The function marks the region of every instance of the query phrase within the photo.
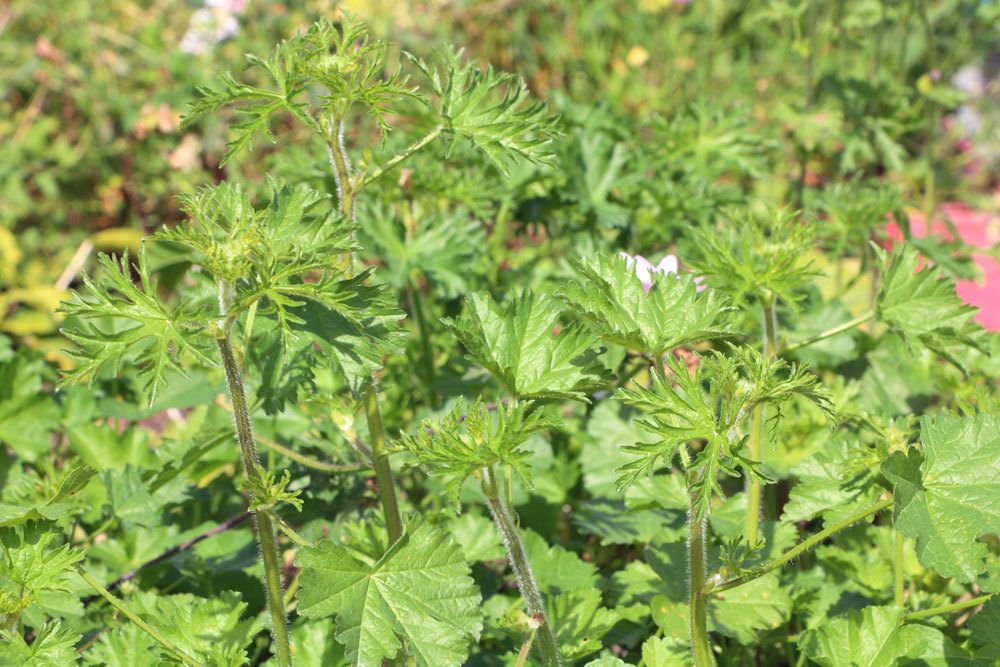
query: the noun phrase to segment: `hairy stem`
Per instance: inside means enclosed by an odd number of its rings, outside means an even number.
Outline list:
[[[548,620],[544,601],[526,553],[516,521],[500,490],[494,472],[491,468],[485,468],[482,488],[487,500],[489,509],[500,532],[511,566],[515,573],[519,589],[524,600],[525,610],[536,633],[536,647],[545,667],[559,667],[564,664],[551,627]]]
[[[403,528],[392,471],[385,448],[385,434],[373,378],[365,394],[365,410],[370,433],[373,465],[379,490],[390,543],[394,542],[402,536]],[[355,217],[354,205],[356,190],[362,186],[364,179],[356,187],[351,178],[351,168],[344,141],[345,126],[342,119],[333,119],[332,126],[333,130],[327,135],[327,146],[337,185],[340,209],[345,218],[353,221]],[[354,273],[354,258],[352,253],[349,267],[352,274]]]
[[[707,557],[706,534],[707,518],[698,518],[693,499],[688,514],[688,560],[691,648],[694,667],[710,667],[715,664],[707,627],[707,608],[708,598],[704,593]]]
[[[277,661],[280,667],[290,667],[292,663],[290,644],[282,593],[281,574],[282,566],[274,527],[267,511],[256,511],[254,517],[264,567],[267,604],[270,613]],[[243,382],[238,364],[232,349],[229,331],[224,331],[219,339],[218,343],[234,413],[234,420],[244,471],[248,479],[259,483],[261,476],[252,425],[246,400]]]
[[[870,311],[860,316],[810,337],[789,345],[784,348],[783,352],[791,352],[806,347],[815,343],[837,335],[861,325],[875,318],[875,311]]]
[[[398,506],[392,472],[385,446],[385,435],[378,401],[374,386],[369,386],[365,395],[366,413],[370,435],[373,464],[388,532],[390,543],[394,542],[402,536],[403,526]]]
[[[108,591],[100,582],[81,567],[77,570],[79,575],[103,598],[114,608],[144,631],[185,664],[191,667],[199,667],[203,665],[189,655],[164,635],[147,623],[139,616],[133,612],[120,600]]]
[[[389,160],[371,173],[360,178],[355,185],[355,192],[359,191],[367,185],[376,180],[389,171],[429,144],[441,134],[445,128],[443,125],[438,125],[426,135],[409,146],[400,153]]]
[[[924,610],[909,613],[904,616],[904,621],[914,621],[975,607],[982,605],[992,597],[992,593],[974,598]]]
[[[706,589],[705,592],[721,592],[747,583],[787,564],[803,553],[818,545],[831,536],[864,519],[892,506],[893,500],[889,498],[867,508],[863,509],[844,519],[807,538],[778,557],[752,570],[741,576],[727,580]]]
[[[370,470],[371,466],[363,463],[351,464],[335,464],[324,462],[291,449],[284,446],[279,443],[257,436],[257,442],[307,467],[324,472],[333,473],[349,473]]]
[[[758,536],[761,511],[761,482],[759,478],[748,474],[746,482],[746,490],[748,507],[744,535],[748,545],[756,543]],[[750,429],[750,436],[746,446],[747,455],[751,460],[761,461],[764,413],[765,406],[762,402],[755,407],[752,414]],[[762,336],[764,353],[769,357],[775,356],[776,325],[772,310],[774,306],[773,300],[769,299],[762,304]]]

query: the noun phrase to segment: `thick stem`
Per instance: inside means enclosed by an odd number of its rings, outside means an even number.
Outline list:
[[[544,601],[519,534],[517,523],[501,492],[492,468],[486,468],[484,472],[485,479],[481,487],[488,501],[488,506],[503,540],[511,566],[515,573],[519,589],[524,600],[525,610],[536,632],[536,646],[545,667],[559,667],[564,664],[548,619]]]
[[[962,610],[982,605],[993,596],[989,594],[978,597],[946,605],[910,613],[904,616],[904,621],[915,621],[930,617]]]
[[[78,574],[103,598],[124,616],[134,623],[170,652],[176,656],[186,665],[193,667],[200,667],[202,664],[190,656],[165,636],[147,623],[139,616],[130,610],[124,603],[112,594],[95,578],[82,568],[78,568]]]
[[[792,561],[800,555],[818,545],[831,536],[864,519],[892,506],[893,500],[889,498],[867,508],[860,510],[854,514],[814,534],[780,556],[741,576],[724,581],[707,589],[705,592],[720,592],[740,586],[779,568]]]
[[[698,518],[696,509],[692,500],[688,515],[688,552],[691,649],[694,667],[710,667],[715,664],[707,627],[707,608],[708,598],[703,592],[705,581],[707,556],[706,541],[706,518]]]
[[[861,325],[875,318],[875,311],[869,311],[867,313],[815,335],[785,347],[783,351],[788,352],[795,351],[844,332]]]
[[[900,531],[894,530],[895,543],[894,547],[894,601],[897,607],[902,607],[904,603],[904,570],[903,572],[904,536]]]
[[[403,526],[398,506],[392,472],[385,446],[385,436],[377,396],[373,385],[368,387],[365,397],[366,413],[370,435],[371,448],[373,457],[373,464],[388,532],[390,543],[394,543],[402,536]]]
[[[281,575],[282,566],[274,527],[266,511],[253,512],[264,568],[267,605],[271,616],[276,658],[280,667],[290,667],[292,663],[290,644],[282,594]],[[248,479],[259,482],[261,478],[253,431],[238,363],[233,352],[228,330],[218,339],[218,343],[234,413],[234,422],[244,470]]]

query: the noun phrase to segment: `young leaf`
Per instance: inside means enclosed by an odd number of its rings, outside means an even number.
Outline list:
[[[955,292],[954,280],[943,275],[939,269],[927,266],[918,271],[920,256],[911,244],[901,244],[889,258],[884,251],[879,251],[882,268],[882,282],[876,306],[878,318],[903,336],[907,341],[920,343],[963,370],[967,370],[959,357],[961,345],[985,351],[982,328],[974,320],[977,309],[962,302]]]
[[[706,277],[708,284],[730,295],[736,304],[744,305],[777,301],[793,308],[805,295],[803,289],[818,273],[812,266],[812,261],[804,261],[814,246],[814,227],[801,224],[788,209],[771,209],[764,215],[734,215],[734,219],[722,229],[703,227],[695,233],[694,244],[701,254],[689,261],[693,269]]]
[[[78,365],[66,373],[65,382],[93,382],[102,371],[109,368],[117,374],[124,362],[136,357],[136,368],[148,398],[148,405],[152,405],[167,372],[172,370],[185,375],[185,366],[180,363],[181,356],[186,353],[202,364],[215,365],[205,346],[211,341],[206,328],[207,318],[191,312],[183,304],[171,312],[158,301],[156,283],[151,277],[144,244],[139,251],[137,269],[141,285],[133,285],[127,251],[119,261],[102,254],[98,260],[105,270],[98,281],[84,277],[90,301],[74,292],[72,300],[62,303],[60,309],[68,318],[61,332],[78,345],[79,349],[69,353]],[[109,322],[124,323],[111,326]]]
[[[386,106],[400,97],[415,94],[398,70],[388,74],[384,72],[388,43],[377,40],[371,40],[364,25],[352,15],[344,14],[339,26],[325,18],[316,22],[304,34],[280,43],[268,57],[246,55],[247,69],[256,71],[269,81],[270,87],[259,87],[239,81],[229,72],[222,73],[219,88],[198,87],[199,96],[181,122],[185,127],[201,116],[231,105],[245,119],[232,126],[233,136],[221,161],[223,166],[240,151],[252,149],[255,136],[259,134],[273,141],[270,126],[272,117],[279,112],[287,112],[324,138],[338,140],[341,123],[354,104],[363,105],[382,130],[386,129]],[[309,96],[308,90],[320,86],[321,94]]]
[[[521,399],[587,400],[587,393],[601,386],[609,380],[607,373],[599,363],[589,335],[578,327],[559,327],[559,316],[562,309],[551,300],[524,291],[515,294],[507,303],[498,303],[482,292],[468,296],[464,314],[457,320],[447,318],[443,320],[467,350],[470,359],[488,370],[511,396]]]
[[[461,551],[445,532],[428,524],[411,525],[406,534],[379,560],[373,563],[359,561],[347,549],[328,541],[301,551],[297,564],[302,568],[300,577],[299,612],[309,618],[336,616],[338,641],[346,646],[349,659],[361,667],[377,667],[398,654],[405,640],[409,652],[420,667],[456,667],[466,660],[468,642],[477,640],[482,626],[480,592],[469,575],[469,568]]]
[[[57,547],[52,544],[61,537],[52,531],[48,522],[32,522],[10,527],[0,528],[0,622],[0,626],[7,627],[45,591],[68,591],[67,576],[84,556],[83,551],[66,544]]]
[[[24,639],[19,632],[12,632],[5,628],[0,630],[0,664],[28,667],[50,667],[76,664],[77,658],[75,647],[82,636],[57,621],[46,623],[40,628],[30,645]]]
[[[549,620],[555,631],[558,646],[564,658],[571,664],[601,649],[601,640],[620,619],[616,612],[602,606],[601,591],[595,588],[579,588],[549,598],[548,605]]]
[[[531,102],[527,84],[517,75],[497,72],[490,66],[483,73],[474,62],[463,62],[463,51],[448,47],[438,53],[439,67],[410,55],[415,66],[426,76],[437,99],[433,108],[454,140],[463,139],[469,141],[506,177],[515,160],[519,158],[535,163],[552,165],[554,161],[548,145],[557,132],[554,121],[543,102]]]
[[[647,293],[639,279],[622,257],[596,256],[576,263],[581,280],[570,282],[559,295],[574,312],[587,321],[602,339],[655,356],[682,346],[706,340],[725,337],[735,334],[726,320],[729,309],[720,293],[709,289],[699,293],[693,275],[652,273],[653,285]]]
[[[187,594],[163,596],[143,591],[129,600],[133,610],[168,637],[189,655],[205,663],[222,665],[243,664],[247,661],[246,649],[255,636],[264,628],[261,617],[244,618],[247,606],[236,591],[222,591],[219,596],[206,599]]]
[[[532,404],[524,402],[500,403],[492,411],[480,397],[467,411],[464,401],[459,401],[451,411],[440,420],[427,420],[422,423],[416,435],[405,434],[397,440],[394,447],[408,452],[420,463],[428,466],[432,474],[446,477],[455,503],[462,483],[468,476],[490,466],[500,466],[514,470],[526,483],[530,483],[530,473],[527,461],[532,453],[523,447],[529,438],[558,424],[555,420],[545,417],[541,411],[532,409]]]
[[[986,533],[1000,533],[1000,417],[983,414],[965,418],[947,414],[924,417],[921,421],[921,449],[895,453],[882,465],[882,473],[893,486],[894,505],[893,526],[906,536],[916,540],[916,551],[920,562],[945,577],[952,577],[964,582],[972,582],[985,568],[987,545],[976,540]]]
[[[752,346],[740,346],[723,353],[715,352],[698,364],[692,375],[685,364],[672,355],[666,355],[666,366],[669,373],[653,370],[651,387],[635,386],[618,390],[617,398],[645,412],[646,416],[637,425],[660,439],[627,445],[622,450],[639,456],[620,468],[619,489],[632,485],[642,474],[652,474],[661,458],[668,467],[677,458],[689,474],[689,485],[698,515],[707,515],[712,496],[723,496],[717,477],[719,472],[738,477],[741,471],[769,482],[758,462],[744,457],[742,453],[746,437],[740,437],[736,429],[757,405],[766,404],[774,408],[773,427],[777,429],[781,405],[796,396],[807,399],[829,414],[829,400],[819,381],[802,366],[789,364],[783,360],[764,356]],[[710,379],[708,393],[701,390],[705,379]],[[703,443],[696,452],[693,445],[698,442]]]

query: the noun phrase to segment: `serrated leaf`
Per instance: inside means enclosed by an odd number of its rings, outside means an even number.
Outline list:
[[[750,645],[756,642],[759,632],[778,628],[789,620],[792,609],[792,600],[787,591],[781,587],[776,574],[768,574],[731,590],[710,596],[708,612],[710,626],[712,630],[733,638],[743,644]]]
[[[975,540],[986,533],[1000,533],[1000,421],[997,416],[982,414],[965,418],[947,414],[924,417],[921,421],[921,450],[911,449],[908,454],[897,452],[882,465],[882,473],[893,486],[894,508],[893,525],[905,535],[916,540],[916,552],[921,563],[946,577],[952,577],[964,582],[971,582],[985,569],[986,545]]]
[[[507,303],[498,303],[482,292],[468,296],[464,314],[456,321],[446,317],[443,321],[455,334],[466,349],[471,360],[487,369],[511,396],[521,399],[587,400],[587,392],[601,386],[609,380],[607,373],[599,363],[590,335],[577,327],[559,327],[559,316],[562,309],[550,299],[525,291],[514,294]]]
[[[799,647],[808,657],[824,667],[839,667],[843,665],[853,665],[859,667],[882,667],[894,664],[905,655],[912,643],[919,640],[919,631],[914,631],[913,626],[903,626],[903,610],[891,607],[867,607],[862,610],[853,611],[846,615],[832,618],[819,627],[805,632],[799,640]]]
[[[701,341],[728,337],[734,334],[727,320],[728,307],[724,297],[718,292],[709,289],[699,292],[693,274],[665,274],[655,271],[652,276],[652,287],[647,294],[641,282],[623,257],[596,256],[575,263],[580,279],[569,283],[559,294],[573,312],[587,322],[602,339],[655,356]]]
[[[52,521],[65,516],[73,511],[73,506],[70,502],[72,496],[82,490],[97,473],[96,469],[90,466],[77,466],[68,471],[59,484],[54,495],[47,499],[31,503],[20,503],[16,504],[0,503],[0,527],[10,526],[31,521]]]
[[[792,471],[798,481],[791,489],[781,517],[783,522],[792,523],[811,520],[821,516],[826,523],[834,523],[849,516],[863,507],[873,505],[878,499],[881,489],[874,484],[871,474],[856,471],[850,468],[852,442],[839,438],[831,438],[824,449],[796,466]]]
[[[21,634],[0,628],[0,664],[5,665],[31,667],[63,667],[77,663],[76,644],[82,636],[58,622],[50,622],[40,628],[31,644],[27,644]]]
[[[248,661],[246,650],[252,640],[264,628],[261,618],[243,618],[248,604],[243,602],[239,593],[232,591],[222,591],[218,597],[200,598],[190,594],[170,595],[158,595],[148,592],[143,592],[131,598],[129,602],[135,612],[173,641],[181,649],[191,656],[205,663],[216,665],[242,665]],[[168,664],[180,664],[176,657],[164,655],[164,661]]]
[[[465,661],[468,641],[478,639],[482,625],[479,590],[469,575],[469,568],[461,551],[446,533],[428,524],[415,525],[376,563],[363,563],[341,546],[328,541],[301,551],[298,560],[302,590],[299,596],[299,613],[310,618],[336,616],[338,641],[347,647],[349,658],[362,667],[378,667],[383,660],[395,657],[406,640],[410,654],[421,667],[456,667]]]
[[[642,662],[647,667],[686,667],[691,664],[689,643],[666,637],[651,637],[642,644]]]
[[[960,346],[968,346],[984,352],[983,329],[973,320],[978,309],[963,303],[956,293],[954,280],[946,276],[937,268],[926,266],[918,271],[921,260],[917,251],[912,245],[903,243],[888,257],[884,251],[879,251],[882,270],[881,286],[876,307],[878,318],[910,342],[919,342],[961,369],[967,371],[960,358]]]
[[[971,618],[968,625],[972,632],[972,641],[977,644],[991,647],[995,649],[1000,649],[1000,598],[995,596],[987,600],[982,609]]]
[[[559,649],[565,659],[571,663],[595,652],[602,648],[601,639],[619,620],[618,614],[614,611],[601,606],[601,592],[593,588],[571,590],[550,598],[547,605],[549,621],[553,627]]]
[[[519,76],[496,71],[491,66],[482,72],[474,61],[464,61],[463,51],[449,47],[438,52],[439,66],[432,65],[421,59],[410,56],[411,61],[426,76],[437,99],[432,109],[440,116],[446,129],[454,138],[469,141],[506,177],[517,158],[540,164],[554,164],[548,145],[557,132],[553,118],[543,102],[531,101],[527,85]]]
[[[957,644],[938,629],[925,625],[915,624],[906,628],[907,639],[911,642],[901,664],[913,664],[922,667],[995,667],[1000,656],[1000,646],[985,646],[972,651]]]
[[[485,468],[499,466],[513,470],[529,486],[531,478],[528,463],[531,453],[525,446],[529,439],[537,433],[558,425],[559,421],[549,418],[527,402],[498,403],[493,411],[480,397],[475,404],[467,407],[462,399],[440,420],[428,419],[421,423],[416,435],[404,434],[394,444],[394,449],[406,451],[418,462],[429,467],[432,474],[445,477],[448,481],[452,499],[457,503],[461,485],[467,477]]]
[[[90,649],[83,653],[84,664],[105,667],[133,667],[149,660],[155,660],[157,664],[169,664],[173,656],[165,651],[150,635],[136,625],[130,623],[114,630],[102,633],[97,641]]]
[[[190,313],[183,306],[170,312],[157,299],[157,283],[151,277],[144,244],[139,251],[137,268],[140,285],[133,284],[127,252],[119,261],[107,255],[100,255],[99,261],[104,270],[99,279],[84,278],[90,301],[74,292],[72,300],[62,304],[60,309],[68,318],[61,332],[80,347],[70,353],[77,365],[66,374],[66,381],[92,383],[101,372],[109,368],[116,376],[123,364],[133,359],[137,362],[135,367],[148,399],[148,406],[153,404],[167,371],[175,371],[183,375],[186,367],[181,362],[182,355],[189,355],[202,364],[215,365],[214,360],[205,352],[211,337],[206,335],[206,318]],[[109,322],[126,323],[109,327]]]
[[[557,544],[551,546],[539,535],[529,529],[522,529],[522,537],[527,556],[534,572],[540,589],[543,593],[552,594],[580,589],[593,589],[597,586],[599,579],[596,566],[591,563],[584,562],[578,555]]]
[[[0,529],[0,619],[14,619],[35,600],[36,596],[45,591],[69,591],[66,577],[84,556],[83,551],[67,544],[57,545],[61,538],[47,522],[32,522]]]

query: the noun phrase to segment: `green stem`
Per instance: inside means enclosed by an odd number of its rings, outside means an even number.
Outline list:
[[[946,605],[909,613],[904,616],[904,621],[909,622],[962,610],[982,605],[992,597],[991,593],[974,598]]]
[[[276,657],[280,667],[291,667],[292,661],[287,624],[282,595],[281,574],[282,566],[274,527],[267,512],[253,512],[264,568],[267,605],[271,616],[274,641],[276,645]],[[245,474],[251,480],[260,482],[261,476],[253,431],[244,391],[244,387],[239,367],[232,349],[229,332],[225,331],[218,339],[218,343],[234,413],[235,427]]]
[[[744,534],[747,544],[756,544],[759,532],[759,524],[761,512],[761,481],[757,476],[747,475],[746,490],[748,504]],[[757,461],[761,460],[763,432],[764,411],[765,407],[762,402],[754,408],[751,419],[750,434],[746,448],[748,458]],[[775,357],[776,327],[772,309],[774,305],[773,299],[768,298],[762,305],[762,335],[764,352],[769,357]]]
[[[354,189],[355,193],[359,191],[364,187],[373,182],[423,148],[439,136],[446,129],[442,124],[434,128],[426,135],[409,146],[400,153],[389,160],[370,174],[359,178],[355,184]]]
[[[379,490],[390,543],[397,541],[402,535],[403,529],[393,477],[385,446],[385,434],[373,379],[365,393],[365,409],[370,433],[373,465]],[[332,120],[332,130],[327,133],[327,146],[338,190],[340,208],[344,217],[352,221],[355,219],[354,201],[356,190],[366,182],[363,178],[356,186],[351,179],[349,158],[344,143],[344,121],[336,118]],[[354,274],[354,258],[352,253],[350,260],[350,271]]]
[[[123,601],[111,594],[100,582],[81,567],[77,570],[79,575],[103,598],[118,611],[148,634],[170,652],[175,655],[186,665],[193,667],[201,667],[202,663],[195,660],[169,639],[147,623],[143,619],[128,608]]]
[[[260,444],[304,465],[304,466],[325,472],[334,473],[347,473],[364,471],[371,469],[371,466],[362,463],[352,464],[337,464],[327,463],[308,456],[286,447],[276,442],[258,436],[257,440]]]
[[[862,315],[837,326],[805,339],[789,345],[784,348],[783,352],[789,352],[797,350],[842,333],[874,319],[876,315],[874,311],[870,311]]]
[[[484,471],[485,478],[481,486],[486,497],[489,509],[499,530],[524,601],[525,610],[536,633],[538,652],[545,667],[559,667],[564,664],[550,624],[548,620],[544,601],[526,553],[516,521],[502,494],[492,469],[487,467]]]
[[[691,647],[694,667],[710,667],[715,664],[707,627],[707,611],[708,597],[702,592],[705,586],[706,564],[706,518],[698,518],[693,500],[688,515],[688,540],[689,594],[691,634]]]
[[[435,369],[433,351],[430,338],[430,332],[422,297],[419,290],[419,286],[410,280],[407,287],[410,304],[418,331],[421,354],[420,367],[429,406],[435,410],[438,406],[437,396],[434,389]]]
[[[890,498],[881,501],[873,506],[863,509],[811,536],[776,558],[754,569],[743,575],[706,588],[705,593],[714,592],[720,592],[740,586],[779,568],[792,561],[800,555],[816,546],[831,536],[858,522],[878,513],[892,506],[894,500]]]
[[[903,572],[904,536],[900,531],[894,530],[895,543],[894,556],[894,601],[897,607],[902,608],[904,603],[904,570]]]
[[[377,395],[373,386],[368,386],[365,396],[366,413],[370,435],[373,464],[388,532],[390,543],[396,542],[403,535],[403,526],[398,506],[392,472],[385,446],[385,435]]]

